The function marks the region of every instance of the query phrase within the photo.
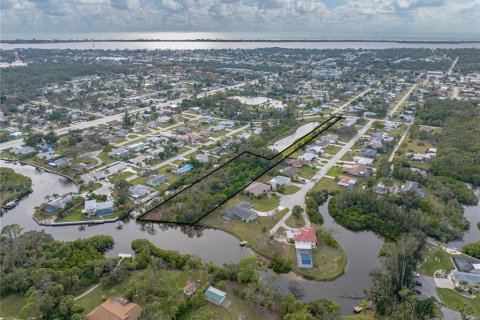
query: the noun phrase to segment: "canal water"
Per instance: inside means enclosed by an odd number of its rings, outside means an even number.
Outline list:
[[[218,264],[237,261],[253,254],[249,249],[239,247],[239,240],[224,232],[213,229],[183,228],[179,227],[173,228],[162,225],[141,223],[132,219],[124,222],[87,226],[84,231],[80,231],[78,226],[40,226],[32,218],[34,208],[46,201],[45,197],[49,195],[60,194],[77,191],[77,187],[72,181],[55,174],[38,170],[32,166],[8,163],[0,160],[0,166],[11,168],[18,173],[28,176],[32,179],[33,191],[14,208],[6,212],[0,219],[1,226],[16,223],[22,226],[26,230],[44,230],[58,240],[73,240],[92,236],[98,234],[111,235],[115,240],[115,248],[107,253],[111,256],[116,256],[120,253],[132,253],[131,242],[136,239],[147,239],[162,249],[177,250],[182,253],[195,254],[208,261]],[[120,224],[123,229],[117,229]]]
[[[218,264],[237,261],[253,254],[251,250],[240,247],[238,239],[220,230],[177,227],[168,227],[158,224],[141,223],[132,219],[124,222],[87,226],[84,231],[80,231],[78,226],[65,226],[51,227],[38,225],[32,218],[34,208],[44,202],[46,196],[77,191],[77,186],[69,180],[55,174],[37,170],[33,166],[8,163],[0,160],[0,166],[12,168],[18,173],[31,177],[33,184],[33,191],[14,208],[3,215],[0,219],[0,223],[2,227],[8,224],[18,223],[26,230],[44,230],[58,240],[73,240],[100,234],[111,235],[115,241],[115,247],[107,255],[116,257],[120,252],[131,253],[131,242],[135,239],[147,239],[162,249],[178,250],[179,252],[199,255],[202,259]],[[261,277],[266,281],[273,281],[280,289],[287,290],[292,282],[296,282],[303,288],[305,295],[303,299],[307,301],[323,298],[339,302],[343,314],[350,314],[353,307],[359,303],[364,297],[364,290],[369,288],[371,282],[369,274],[377,265],[377,257],[384,242],[382,238],[369,231],[359,232],[352,232],[337,224],[328,213],[328,204],[326,203],[319,208],[325,219],[324,227],[332,232],[347,254],[348,259],[345,274],[332,281],[322,282],[307,280],[292,273],[286,275],[276,276],[271,272],[265,272]],[[480,240],[476,224],[480,218],[480,205],[466,208],[465,215],[471,223],[470,231],[466,233],[463,240],[452,244],[460,247],[464,243]],[[122,228],[118,229],[119,224]]]

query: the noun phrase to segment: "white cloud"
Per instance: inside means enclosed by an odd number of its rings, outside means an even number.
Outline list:
[[[174,30],[193,31],[252,31],[259,32],[267,30],[301,31],[327,31],[334,35],[340,29],[345,35],[380,31],[401,34],[403,30],[420,31],[430,30],[462,32],[466,31],[480,33],[480,0],[340,0],[336,4],[334,0],[70,0],[0,0],[2,33],[36,30],[44,32],[65,32],[138,31],[170,31]],[[329,6],[324,5],[328,1]]]

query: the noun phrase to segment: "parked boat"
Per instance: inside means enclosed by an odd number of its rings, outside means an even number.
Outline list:
[[[15,207],[18,203],[18,201],[16,200],[12,200],[14,201],[11,201],[5,204],[3,207],[4,210],[9,210]]]

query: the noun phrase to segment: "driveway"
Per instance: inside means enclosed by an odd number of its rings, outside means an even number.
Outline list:
[[[423,285],[418,288],[422,295],[428,297],[434,297],[440,304],[441,300],[436,291],[436,287],[435,280],[431,277],[421,275],[417,280]],[[443,314],[443,320],[458,320],[462,318],[459,312],[450,309],[444,306],[440,306],[441,311]]]

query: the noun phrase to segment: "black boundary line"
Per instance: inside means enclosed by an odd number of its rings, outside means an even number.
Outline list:
[[[290,145],[279,152],[274,156],[270,158],[247,151],[244,151],[226,162],[222,165],[215,169],[196,181],[186,187],[177,193],[171,196],[162,202],[136,218],[136,220],[146,222],[164,223],[168,224],[185,225],[192,225],[196,224],[205,217],[242,191],[252,183],[257,180],[301,148],[317,137],[343,118],[342,116],[334,115],[328,119],[303,136],[297,139]],[[209,211],[195,221],[190,223],[184,222],[177,222],[161,220],[143,219],[144,216],[150,213],[178,195],[201,181],[238,158],[246,154],[256,156],[269,161],[273,160],[298,142],[305,138],[309,135],[328,123],[328,125],[313,136],[307,141],[297,147],[271,166],[261,174],[254,178],[231,196],[226,199]],[[332,119],[336,119],[333,122],[329,123]]]

